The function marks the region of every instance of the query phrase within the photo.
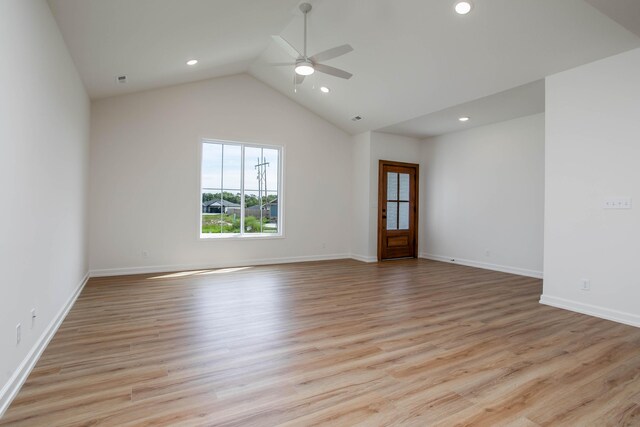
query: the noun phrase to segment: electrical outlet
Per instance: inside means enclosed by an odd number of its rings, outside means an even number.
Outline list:
[[[148,258],[149,254],[147,250],[143,250],[142,252],[142,256],[145,258]]]
[[[36,309],[34,308],[32,308],[31,313],[31,329],[33,329],[35,325],[37,315],[36,314]]]
[[[603,209],[632,209],[632,199],[629,197],[613,197],[611,198],[606,198],[603,205]]]
[[[21,340],[21,325],[19,322],[16,327],[16,344],[20,344]]]
[[[580,289],[584,291],[589,291],[590,289],[590,280],[586,279],[583,279],[581,280]]]

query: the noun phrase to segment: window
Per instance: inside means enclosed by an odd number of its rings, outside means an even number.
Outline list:
[[[200,231],[201,238],[259,236],[282,236],[282,216],[281,167],[282,149],[279,147],[208,140],[203,140],[202,145],[201,186],[201,201],[202,205]]]

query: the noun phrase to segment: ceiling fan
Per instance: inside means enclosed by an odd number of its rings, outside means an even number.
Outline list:
[[[307,56],[307,14],[312,10],[312,5],[308,3],[302,3],[299,7],[304,15],[304,51],[301,53],[282,37],[278,35],[272,36],[273,40],[295,60],[295,62],[277,65],[291,65],[295,66],[295,83],[299,84],[303,82],[305,77],[312,74],[316,71],[344,79],[350,79],[353,75],[346,71],[320,63],[320,61],[326,61],[344,55],[354,50],[348,43],[343,45],[329,49],[312,56]]]

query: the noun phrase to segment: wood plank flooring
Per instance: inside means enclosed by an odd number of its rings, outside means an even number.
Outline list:
[[[541,280],[425,260],[402,260],[372,265],[346,260],[193,272],[91,279],[0,424],[20,426],[136,426],[140,425],[219,426],[393,426],[569,426],[640,425],[640,329],[540,305]]]

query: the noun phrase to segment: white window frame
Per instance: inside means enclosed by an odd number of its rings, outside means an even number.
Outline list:
[[[199,226],[198,233],[200,240],[238,239],[242,240],[249,239],[279,239],[284,238],[284,173],[283,169],[284,159],[284,146],[269,144],[250,142],[244,142],[205,138],[201,138],[198,145],[199,174],[198,203],[198,222]],[[202,199],[203,183],[202,172],[204,144],[214,144],[233,145],[241,147],[241,223],[240,233],[202,233]],[[245,233],[244,228],[245,206],[244,196],[245,192],[244,184],[245,168],[245,147],[273,149],[278,150],[278,186],[277,190],[278,198],[278,233]],[[225,190],[221,188],[221,193]]]

